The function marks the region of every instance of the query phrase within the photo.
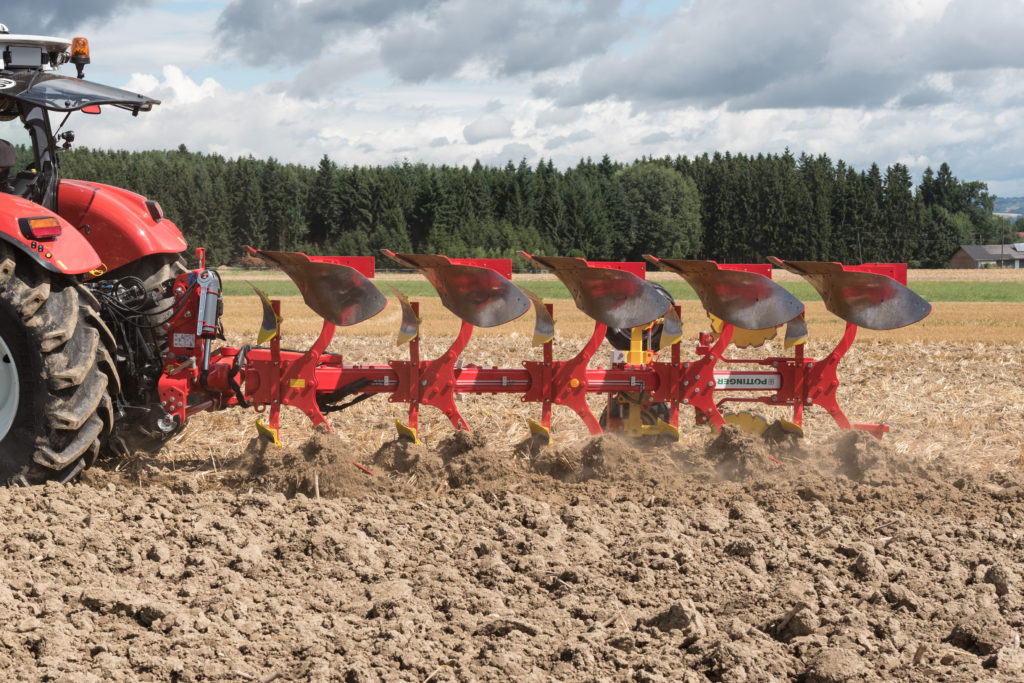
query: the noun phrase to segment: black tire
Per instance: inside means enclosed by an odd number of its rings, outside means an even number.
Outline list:
[[[607,328],[606,338],[613,348],[622,351],[629,351],[631,340],[631,330],[627,328]],[[643,349],[648,351],[648,339],[650,335],[652,350],[660,350],[660,344],[663,328],[662,323],[656,323],[649,334],[643,335]],[[653,287],[673,306],[675,301],[671,294],[663,286],[656,282],[647,282]]]
[[[7,245],[0,243],[0,347],[3,351],[0,392],[6,395],[9,419],[0,422],[0,484],[33,485],[49,480],[68,481],[96,458],[112,430],[114,419],[110,388],[117,386],[117,373],[107,349],[113,338],[99,316],[97,299],[70,278],[50,273]]]
[[[137,451],[156,452],[172,434],[161,433],[156,428],[156,421],[165,414],[159,407],[158,389],[157,385],[168,349],[168,335],[160,325],[172,316],[175,299],[171,282],[179,275],[188,271],[185,262],[179,254],[156,254],[141,258],[99,278],[97,284],[134,277],[143,284],[145,302],[139,309],[138,327],[127,326],[113,318],[109,306],[103,313],[110,327],[127,333],[130,338],[119,338],[120,347],[112,352],[120,375],[124,378],[119,399],[115,401],[117,416],[114,439],[116,450],[128,455]],[[153,356],[148,359],[144,356],[147,352]]]

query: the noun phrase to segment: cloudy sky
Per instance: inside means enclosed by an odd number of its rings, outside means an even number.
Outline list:
[[[340,164],[387,164],[402,160],[463,164],[550,159],[563,168],[585,157],[631,160],[641,155],[698,155],[708,151],[824,153],[853,165],[907,163],[918,180],[924,168],[948,161],[958,178],[983,180],[1000,196],[1024,195],[1024,0],[573,0],[2,0],[0,18],[15,33],[89,37],[93,55],[87,78],[133,89],[164,100],[161,108],[135,119],[113,110],[100,118],[81,117],[73,123],[82,145],[136,149],[187,147],[230,156],[251,155],[313,165],[326,153]]]

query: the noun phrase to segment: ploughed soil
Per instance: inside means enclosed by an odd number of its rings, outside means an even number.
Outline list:
[[[346,681],[601,680],[673,681],[1024,680],[1024,475],[967,470],[894,452],[869,436],[844,433],[810,454],[783,432],[754,437],[729,429],[700,448],[638,444],[607,435],[570,446],[496,447],[461,431],[433,448],[387,442],[367,461],[353,462],[351,445],[328,433],[314,433],[305,443],[279,450],[253,441],[236,462],[219,462],[216,474],[168,471],[140,461],[91,469],[74,485],[1,490],[0,669],[8,680]]]

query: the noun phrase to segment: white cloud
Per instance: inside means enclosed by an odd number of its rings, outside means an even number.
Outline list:
[[[89,39],[93,62],[86,68],[86,78],[106,82],[125,72],[156,73],[167,64],[174,64],[187,72],[195,69],[208,70],[219,61],[208,32],[218,13],[210,9],[188,14],[171,11],[162,5],[143,12],[123,12],[108,21],[84,23],[77,31]]]
[[[566,135],[557,136],[547,141],[544,147],[548,150],[554,150],[569,145],[590,140],[596,136],[591,130],[579,130]]]
[[[672,135],[666,131],[659,131],[643,136],[640,140],[641,145],[658,145],[672,139]]]
[[[126,86],[127,90],[143,92],[158,99],[167,97],[169,109],[187,108],[203,101],[215,98],[223,91],[222,87],[213,78],[207,78],[198,84],[184,74],[178,66],[169,65],[162,68],[163,82],[150,74],[134,74]]]
[[[465,140],[470,144],[475,144],[497,138],[511,137],[512,131],[511,123],[501,115],[493,114],[485,114],[465,127],[463,131]]]
[[[607,98],[629,101],[640,108],[694,103],[705,107],[726,103],[732,108],[879,107],[927,79],[930,74],[1003,68],[1024,68],[1024,54],[1017,47],[1024,24],[1024,4],[1016,0],[997,0],[981,8],[970,0],[951,0],[947,2],[877,1],[864,3],[824,3],[806,0],[766,3],[759,0],[692,0],[638,50],[625,56],[609,52],[589,62],[578,79],[547,85],[542,92],[556,96],[562,104],[576,104]]]
[[[49,2],[40,2],[36,0],[5,0],[3,7],[4,13],[3,19],[12,33],[41,34],[63,34],[85,22],[105,20],[112,15],[124,12],[131,8],[151,5],[153,0],[75,0],[71,2],[60,2],[53,0]]]
[[[538,113],[535,122],[536,128],[543,128],[569,124],[579,119],[582,111],[582,107],[549,107]]]
[[[982,7],[967,0],[866,0],[862,3],[823,3],[810,0],[691,0],[667,15],[659,1],[476,3],[464,0],[357,0],[343,5],[329,0],[233,0],[235,10],[289,7],[295,12],[276,24],[252,13],[230,42],[237,52],[218,51],[225,34],[213,35],[222,9],[206,3],[153,0],[152,7],[120,11],[104,22],[84,21],[94,52],[86,77],[159,97],[165,104],[137,119],[121,119],[121,111],[74,119],[81,143],[94,147],[173,148],[183,142],[190,148],[236,156],[250,154],[312,165],[325,153],[341,164],[386,164],[403,159],[448,164],[503,163],[549,156],[563,168],[585,157],[631,160],[642,155],[801,151],[843,159],[858,168],[904,161],[915,174],[948,160],[957,177],[989,181],[994,192],[1024,194],[1024,56],[1017,46],[1024,29],[1024,2],[993,0]],[[547,45],[553,26],[568,30],[563,44]],[[276,45],[293,57],[291,67],[274,58]],[[254,46],[263,48],[256,56],[241,53]],[[265,67],[247,64],[259,56]],[[436,32],[416,36],[424,26]]]

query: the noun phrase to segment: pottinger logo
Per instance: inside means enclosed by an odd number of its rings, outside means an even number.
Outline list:
[[[739,389],[754,389],[775,390],[781,388],[781,376],[772,373],[754,374],[740,374],[727,373],[723,374],[716,374],[716,389],[728,388]]]

